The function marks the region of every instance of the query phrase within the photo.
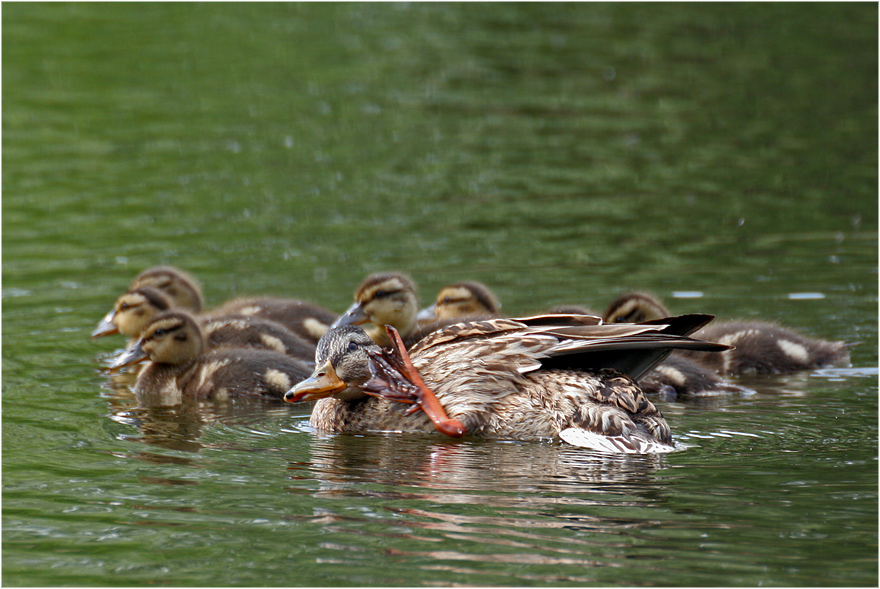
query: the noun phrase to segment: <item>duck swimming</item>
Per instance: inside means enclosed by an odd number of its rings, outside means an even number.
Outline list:
[[[413,432],[443,431],[455,435],[468,433],[478,437],[527,440],[554,438],[601,451],[634,453],[671,451],[674,445],[667,422],[634,381],[676,348],[721,351],[728,346],[691,339],[687,335],[712,319],[707,315],[690,315],[639,325],[601,325],[597,317],[566,315],[549,315],[515,319],[476,320],[450,325],[430,333],[410,348],[408,357],[400,341],[394,353],[384,352],[362,329],[351,325],[331,329],[318,343],[315,372],[284,395],[287,402],[318,400],[309,421],[315,429],[340,432],[387,430]],[[421,399],[433,396],[439,405],[440,416],[435,407],[427,414],[413,409],[427,406]],[[410,408],[399,401],[419,403]]]
[[[335,313],[313,303],[296,299],[260,296],[237,298],[226,302],[220,307],[204,314],[211,317],[235,315],[275,321],[306,340],[316,343],[337,317]],[[129,287],[129,291],[145,286],[158,289],[171,299],[174,307],[201,313],[204,306],[201,288],[196,280],[186,272],[172,266],[156,266],[143,271],[134,280]]]
[[[720,354],[705,354],[700,352],[682,351],[681,355],[697,361],[721,374],[782,374],[827,367],[849,365],[849,345],[839,341],[828,341],[809,338],[791,329],[767,321],[726,321],[707,326],[694,335],[698,337],[727,344],[734,347]],[[668,311],[660,299],[647,293],[632,292],[621,295],[610,304],[604,315],[605,321],[609,323],[627,323],[644,321],[666,316]]]
[[[673,355],[666,358],[652,370],[639,379],[639,385],[644,393],[651,395],[662,394],[668,397],[681,398],[708,396],[735,393],[752,393],[749,389],[724,381],[713,372],[695,361]],[[419,313],[419,320],[436,321],[440,319],[447,321],[478,317],[499,317],[501,305],[496,295],[485,285],[479,282],[467,281],[446,286],[439,291],[434,304]],[[548,314],[599,315],[585,307],[578,305],[556,305],[544,313]]]
[[[262,318],[231,315],[222,315],[207,317],[193,315],[204,333],[207,345],[211,349],[228,346],[271,350],[310,362],[314,359],[315,345],[275,322]],[[113,309],[99,324],[92,334],[93,339],[119,333],[130,337],[129,346],[135,342],[148,323],[163,312],[175,309],[175,302],[164,292],[152,287],[142,286],[125,293],[118,298]]]
[[[167,311],[148,322],[137,342],[114,362],[111,368],[115,369],[150,360],[138,375],[134,390],[136,395],[158,397],[171,404],[179,403],[185,398],[224,399],[241,395],[248,396],[258,395],[280,400],[289,388],[310,375],[311,369],[302,362],[288,356],[271,351],[228,347],[209,351],[203,331],[194,317],[185,311]]]

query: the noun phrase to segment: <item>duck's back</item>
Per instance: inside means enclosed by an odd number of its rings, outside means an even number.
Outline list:
[[[249,297],[234,300],[227,303],[212,312],[211,316],[228,315],[241,315],[266,319],[279,323],[310,342],[317,342],[338,317],[335,313],[316,304],[301,300],[270,297]]]

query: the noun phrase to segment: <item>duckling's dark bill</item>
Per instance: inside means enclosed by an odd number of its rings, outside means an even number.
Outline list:
[[[369,318],[364,311],[363,306],[360,302],[356,302],[332,324],[331,329],[334,328],[346,325],[360,325],[369,321]]]
[[[114,322],[114,318],[115,314],[114,311],[110,311],[102,320],[91,334],[91,338],[96,338],[115,334],[119,333],[118,327]]]
[[[118,356],[110,367],[110,370],[114,370],[144,361],[148,358],[148,354],[143,350],[139,342]]]
[[[347,388],[347,384],[339,378],[330,362],[329,361],[315,370],[315,371],[310,377],[296,385],[284,394],[284,401],[292,403],[307,401],[314,401],[340,392]]]

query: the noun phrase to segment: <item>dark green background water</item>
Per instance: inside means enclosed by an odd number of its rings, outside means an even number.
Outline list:
[[[3,8],[3,583],[7,585],[877,585],[877,571],[877,4],[7,4]],[[561,445],[446,440],[435,436],[316,436],[300,407],[233,413],[142,409],[100,372],[101,360],[123,344],[87,335],[136,273],[159,262],[179,265],[201,278],[210,305],[243,293],[270,293],[313,300],[341,312],[366,272],[405,269],[419,282],[423,304],[445,283],[472,278],[493,286],[511,315],[565,302],[602,308],[615,294],[635,287],[663,295],[675,311],[779,320],[813,336],[855,342],[853,368],[742,381],[755,395],[660,404],[684,451],[661,457],[601,457]]]

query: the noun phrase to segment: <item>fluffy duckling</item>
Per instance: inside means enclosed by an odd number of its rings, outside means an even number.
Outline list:
[[[138,341],[113,363],[112,369],[151,360],[140,373],[135,384],[135,394],[160,397],[167,402],[180,403],[184,397],[221,399],[242,395],[259,395],[281,400],[289,388],[307,377],[311,371],[304,363],[285,355],[265,350],[226,347],[209,351],[205,336],[199,324],[191,314],[183,311],[169,311],[159,315],[147,323]]]
[[[166,294],[171,300],[175,307],[198,313],[202,311],[203,303],[203,297],[201,288],[197,280],[189,274],[172,266],[156,266],[145,270],[138,274],[129,286],[128,290],[131,291],[145,286],[158,289]]]
[[[372,324],[365,330],[375,342],[384,347],[391,345],[383,326],[391,325],[408,341],[415,330],[418,311],[418,301],[414,281],[400,272],[370,274],[365,278],[355,291],[354,296],[355,302],[332,326]]]
[[[268,297],[246,297],[231,300],[208,314],[212,316],[242,315],[277,322],[306,340],[316,343],[337,317],[335,313],[315,304],[295,299]],[[180,308],[200,313],[204,306],[201,289],[197,281],[184,271],[171,266],[158,266],[142,271],[129,286],[129,291],[145,286],[159,289],[171,299],[174,308]]]
[[[213,317],[195,317],[205,335],[208,347],[212,349],[223,346],[242,347],[271,350],[311,362],[314,357],[315,345],[275,322],[259,318],[229,315]],[[150,321],[162,313],[176,308],[171,298],[156,288],[144,286],[122,294],[116,301],[113,309],[101,322],[92,334],[94,338],[120,333],[131,338],[130,344],[139,336]]]
[[[501,305],[495,294],[484,284],[474,281],[465,281],[445,286],[438,292],[434,304],[421,310],[417,316],[417,320],[431,322],[439,320],[459,319],[465,317],[499,317]]]
[[[316,304],[301,300],[272,297],[246,297],[233,300],[223,304],[212,312],[210,316],[236,315],[273,321],[282,325],[306,340],[316,343],[338,317],[335,313]]]
[[[660,411],[647,399],[635,381],[676,347],[723,351],[727,346],[691,339],[685,335],[704,325],[712,316],[683,316],[648,325],[602,325],[596,317],[554,315],[515,319],[495,319],[465,322],[444,327],[426,336],[410,349],[411,359],[397,340],[394,352],[383,352],[362,329],[352,326],[335,327],[320,340],[316,356],[317,367],[311,377],[292,388],[284,398],[290,402],[317,400],[309,422],[317,429],[344,432],[379,430],[430,432],[436,428],[452,435],[472,434],[479,437],[530,440],[556,437],[572,444],[602,451],[635,453],[672,451],[672,435]],[[415,402],[427,413],[415,411],[396,401]],[[427,398],[439,405],[428,412]]]
[[[735,347],[721,354],[710,355],[694,352],[681,353],[723,374],[780,374],[849,364],[849,346],[843,342],[813,339],[774,323],[762,321],[728,321],[707,326],[695,335],[699,337],[727,344]],[[626,323],[644,321],[669,315],[666,307],[657,297],[644,293],[626,293],[613,301],[604,314],[607,323]]]

